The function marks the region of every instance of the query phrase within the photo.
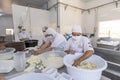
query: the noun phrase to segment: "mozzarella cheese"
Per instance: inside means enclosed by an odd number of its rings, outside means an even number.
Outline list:
[[[24,71],[28,72],[35,71],[36,67],[38,70],[43,70],[45,68],[43,64],[40,62],[42,62],[39,56],[35,56],[33,55],[26,61],[31,65]],[[40,63],[42,64],[39,64]],[[37,64],[39,65],[36,65]]]
[[[84,61],[80,63],[77,67],[78,68],[80,68],[92,70],[97,69],[97,65],[91,62],[88,62]]]
[[[48,56],[45,62],[46,67],[50,67],[59,68],[63,66],[63,58],[59,56]]]
[[[33,55],[26,61],[32,65],[34,65],[41,62],[41,60],[39,56],[35,56]]]

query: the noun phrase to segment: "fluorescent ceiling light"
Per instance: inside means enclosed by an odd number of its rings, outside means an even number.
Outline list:
[[[4,14],[0,13],[0,17],[1,16]]]

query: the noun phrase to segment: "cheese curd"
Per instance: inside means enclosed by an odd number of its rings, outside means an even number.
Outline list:
[[[50,57],[49,55],[45,61],[45,66],[48,67],[59,68],[63,66],[63,58],[62,57],[53,55],[53,57],[51,54]]]
[[[35,71],[37,67],[37,71],[38,70],[43,70],[45,68],[44,65],[43,65],[41,60],[39,56],[35,56],[33,54],[27,61],[30,65],[26,70],[25,68],[25,72],[28,72]]]
[[[29,64],[34,65],[41,62],[41,60],[39,56],[36,56],[32,55],[27,61]]]
[[[97,69],[97,65],[91,62],[84,61],[80,63],[77,67],[78,68],[80,68],[92,70]]]

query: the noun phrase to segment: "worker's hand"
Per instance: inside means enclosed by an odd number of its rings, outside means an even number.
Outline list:
[[[6,80],[4,76],[0,76],[0,80]]]
[[[32,53],[33,55],[37,55],[41,53],[38,51],[33,51]]]
[[[78,66],[81,62],[78,58],[77,61],[76,59],[72,65],[73,66]]]
[[[71,54],[75,54],[76,51],[74,50],[70,50],[69,54],[70,53]]]
[[[0,50],[3,50],[7,48],[4,46],[0,46]]]

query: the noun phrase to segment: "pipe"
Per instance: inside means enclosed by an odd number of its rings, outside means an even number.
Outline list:
[[[31,16],[30,11],[30,7],[28,5],[28,13],[29,11],[28,16],[29,16],[29,20],[30,32],[29,31],[30,35],[30,39],[32,39],[32,33],[31,22]]]
[[[61,2],[58,2],[49,8],[47,9],[49,10],[57,5],[59,5],[60,4],[69,6],[80,10],[86,10],[72,5]]]
[[[116,1],[114,1],[104,4],[91,8],[85,10],[85,11],[89,10],[94,9],[105,6],[106,5],[108,5],[114,3],[119,2],[120,0]]]
[[[66,5],[71,7],[74,8],[81,10],[86,10],[72,5],[61,2],[58,2],[58,4]]]
[[[49,10],[59,4],[66,5],[80,10],[87,11],[93,9],[94,9],[105,6],[106,5],[113,4],[111,3],[119,2],[120,0],[116,0],[118,1],[114,1],[104,4],[91,8],[87,9],[80,8],[72,5],[61,2],[58,2],[49,8],[47,9]]]
[[[59,8],[59,4],[57,4],[57,27],[57,31],[60,32],[60,22],[59,19],[60,21],[59,17],[60,19],[59,14],[59,10],[60,12]],[[57,0],[57,3],[59,3],[59,1]]]

